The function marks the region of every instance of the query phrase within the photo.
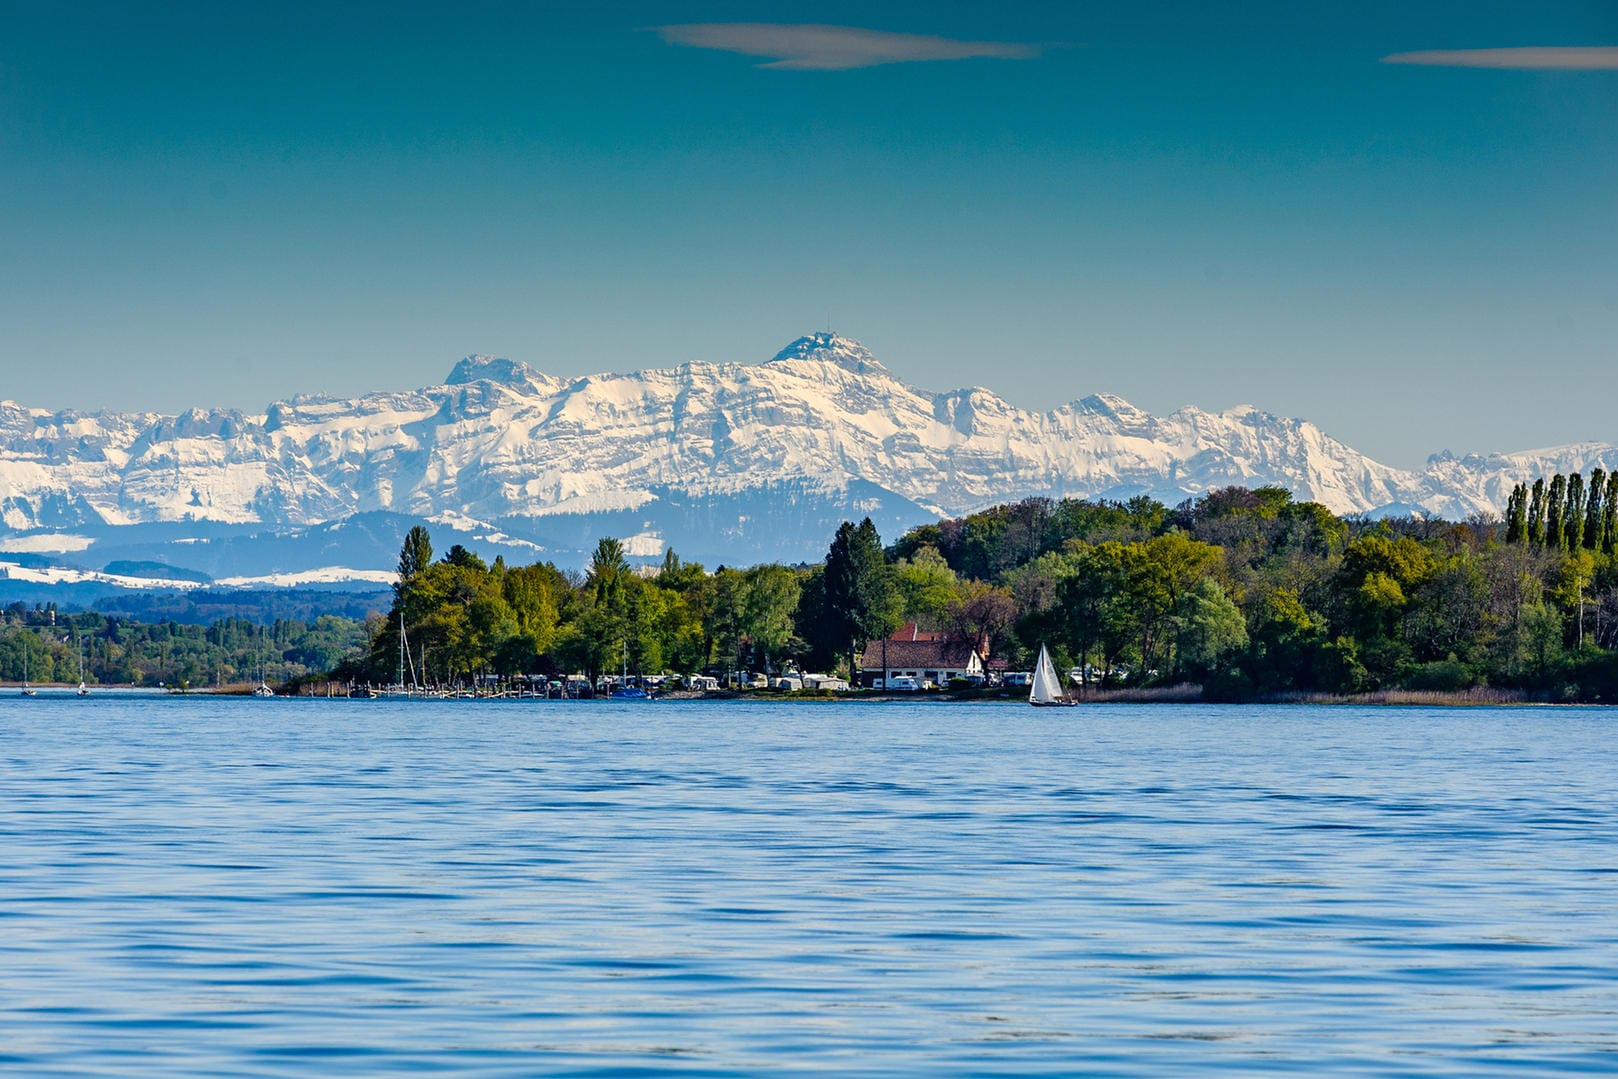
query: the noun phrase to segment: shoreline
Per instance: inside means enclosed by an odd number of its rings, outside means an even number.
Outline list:
[[[1242,700],[1213,700],[1203,697],[1202,686],[1190,683],[1170,686],[1086,691],[1078,699],[1078,705],[1120,705],[1191,704],[1276,707],[1297,706],[1443,707],[1460,708],[1501,707],[1546,707],[1565,708],[1614,707],[1618,702],[1592,701],[1557,701],[1538,699],[1522,691],[1481,688],[1451,692],[1390,688],[1357,695],[1322,693],[1296,693]],[[805,691],[792,692],[719,690],[715,691],[676,691],[655,696],[642,703],[669,702],[743,702],[764,704],[939,703],[1026,706],[1024,694],[982,690],[965,693],[931,692],[906,693]],[[181,690],[128,684],[88,684],[91,696],[110,693],[202,698],[219,697],[251,697],[257,682]],[[453,700],[474,702],[517,701],[579,703],[580,699],[491,695],[474,697],[390,697],[384,694],[379,700]],[[77,690],[77,683],[30,683],[30,688],[50,696],[71,695]],[[349,700],[346,693],[277,693],[277,699]],[[22,683],[0,683],[0,694],[21,697]],[[608,697],[596,697],[584,701],[611,703]]]

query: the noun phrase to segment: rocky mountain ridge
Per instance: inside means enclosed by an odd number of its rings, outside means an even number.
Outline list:
[[[900,381],[859,343],[834,334],[801,337],[764,364],[689,362],[670,368],[562,379],[510,360],[474,355],[458,362],[442,385],[347,399],[307,395],[271,404],[262,415],[195,409],[182,414],[48,412],[0,402],[0,552],[12,536],[84,531],[101,544],[121,529],[162,524],[292,532],[377,513],[454,521],[540,551],[572,548],[574,533],[607,526],[649,558],[671,543],[688,557],[816,557],[840,517],[874,511],[886,534],[899,527],[1029,495],[1123,498],[1144,493],[1171,504],[1215,487],[1276,484],[1341,513],[1423,512],[1454,518],[1499,511],[1513,483],[1547,472],[1618,466],[1618,445],[1592,443],[1489,456],[1434,455],[1422,470],[1398,470],[1365,457],[1309,423],[1243,407],[1214,412],[1187,406],[1160,418],[1102,392],[1042,413],[1020,409],[981,386],[931,394]]]

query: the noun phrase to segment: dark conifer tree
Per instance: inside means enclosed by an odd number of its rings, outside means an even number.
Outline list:
[[[1586,497],[1586,506],[1584,518],[1582,544],[1586,549],[1600,550],[1602,537],[1602,509],[1604,502],[1606,474],[1602,468],[1597,467],[1592,470]]]
[[[1545,546],[1552,549],[1564,549],[1565,539],[1563,532],[1563,509],[1566,491],[1566,478],[1560,474],[1555,474],[1552,479],[1547,492],[1545,520]]]
[[[1543,477],[1536,479],[1532,487],[1530,505],[1528,513],[1527,530],[1529,543],[1533,546],[1541,546],[1544,540],[1545,482]]]
[[[855,655],[859,642],[886,635],[891,630],[886,620],[891,607],[891,585],[877,529],[868,517],[858,527],[847,521],[839,527],[828,552],[824,575],[825,616],[830,625],[830,635],[848,648],[851,680],[859,678]]]
[[[1564,512],[1564,548],[1570,551],[1577,551],[1582,545],[1582,536],[1585,508],[1585,494],[1583,477],[1578,471],[1569,475]]]
[[[411,579],[432,563],[433,551],[428,531],[424,526],[416,525],[409,530],[403,542],[397,569],[399,580],[395,586],[396,593],[402,596]]]

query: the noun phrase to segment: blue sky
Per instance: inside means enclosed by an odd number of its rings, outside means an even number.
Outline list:
[[[1612,412],[1618,374],[1618,6],[1590,4],[1370,3],[1324,13],[1307,4],[626,4],[571,14],[532,4],[350,6],[0,3],[0,396],[43,407],[176,409],[213,403],[252,409],[298,391],[355,392],[435,383],[466,352],[505,354],[560,375],[707,360],[763,360],[793,337],[828,324],[865,342],[901,378],[937,390],[978,383],[1035,408],[1107,389],[1151,410],[1244,403],[1307,419],[1387,463],[1414,466],[1431,450],[1491,451],[1618,435]]]

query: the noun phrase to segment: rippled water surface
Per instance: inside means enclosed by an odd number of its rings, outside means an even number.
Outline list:
[[[859,1075],[1511,1074],[1618,1070],[1618,823],[1613,816],[1618,710],[1125,707],[1040,711],[1012,705],[857,705],[259,701],[104,696],[0,701],[0,1070],[12,1074],[221,1074],[748,1075],[820,1070]]]

